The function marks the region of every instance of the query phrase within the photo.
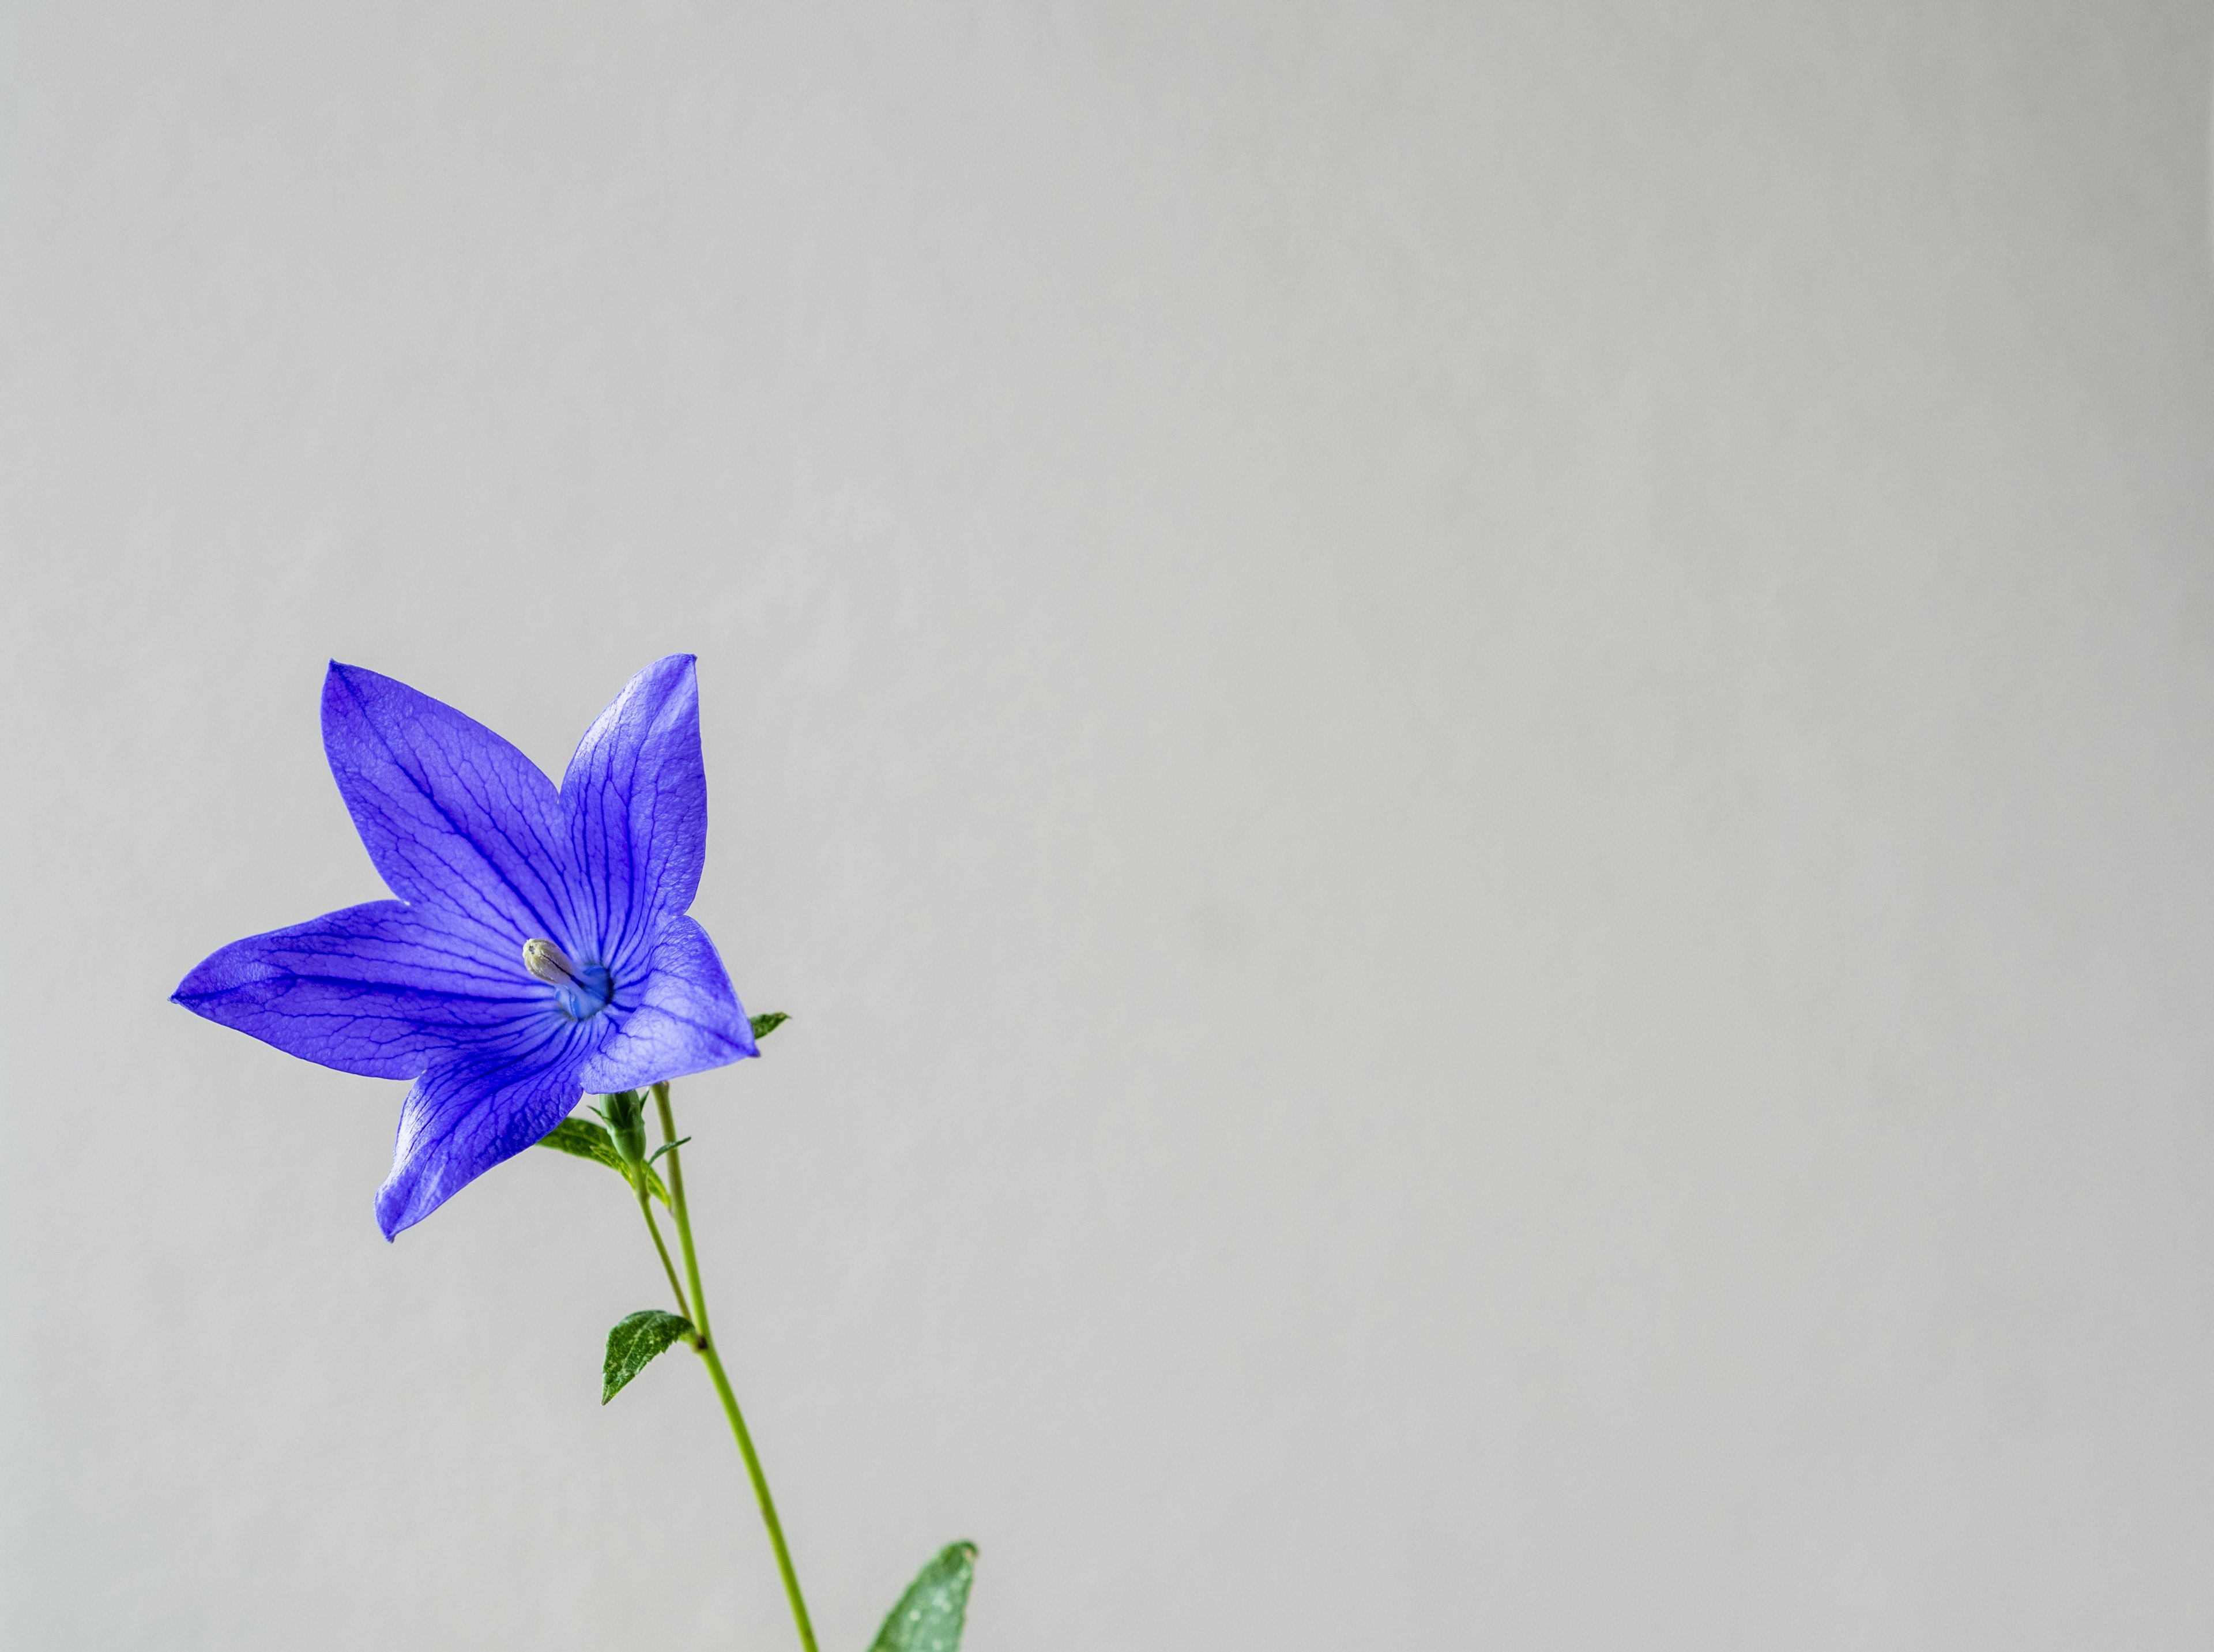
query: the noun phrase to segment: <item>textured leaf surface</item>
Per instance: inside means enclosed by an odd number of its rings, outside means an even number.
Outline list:
[[[749,1017],[750,1031],[757,1042],[791,1019],[785,1013],[768,1013]]]
[[[958,1652],[977,1551],[973,1543],[957,1542],[946,1547],[925,1566],[884,1621],[871,1652]]]
[[[635,1186],[632,1169],[624,1162],[605,1128],[584,1118],[571,1117],[564,1120],[536,1144],[601,1163],[615,1171]],[[656,1172],[648,1167],[644,1171],[649,1191],[666,1205],[669,1202],[668,1192]]]
[[[627,1316],[610,1331],[607,1343],[603,1374],[602,1404],[607,1404],[650,1362],[673,1344],[692,1334],[693,1325],[682,1317],[660,1310],[643,1310]]]
[[[539,1141],[538,1145],[605,1163],[620,1170],[621,1165],[606,1130],[599,1124],[573,1117],[566,1118]]]

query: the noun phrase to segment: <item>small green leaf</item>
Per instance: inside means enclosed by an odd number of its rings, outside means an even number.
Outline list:
[[[884,1623],[871,1652],[958,1652],[977,1550],[972,1543],[957,1542],[945,1548],[924,1567]]]
[[[768,1013],[750,1017],[750,1030],[756,1041],[767,1036],[790,1019],[785,1013]]]
[[[693,1138],[688,1135],[673,1141],[665,1143],[655,1149],[645,1161],[649,1166],[664,1154],[689,1142]]]
[[[539,1141],[538,1145],[604,1162],[614,1162],[614,1149],[605,1130],[599,1125],[583,1119],[570,1117],[563,1120]]]
[[[625,1164],[606,1129],[587,1119],[570,1117],[559,1123],[536,1144],[599,1162],[617,1172],[635,1188],[630,1167]],[[670,1198],[665,1188],[650,1166],[643,1171],[649,1191],[667,1206]]]
[[[607,1404],[649,1363],[675,1343],[692,1337],[694,1329],[688,1319],[662,1310],[643,1310],[627,1316],[609,1331],[604,1361],[602,1404]]]

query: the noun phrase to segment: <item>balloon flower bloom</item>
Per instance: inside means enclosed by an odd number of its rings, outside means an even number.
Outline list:
[[[388,1239],[423,1219],[468,1182],[546,1136],[586,1092],[631,1092],[757,1054],[747,1017],[711,939],[687,915],[704,866],[707,808],[694,658],[671,655],[639,673],[584,736],[559,788],[511,743],[457,711],[389,677],[333,663],[322,691],[322,733],[331,770],[372,861],[397,899],[350,907],[223,947],[196,967],[176,990],[175,1002],[297,1056],[353,1074],[415,1080],[402,1105],[393,1168],[376,1197],[376,1217]]]
[[[451,707],[377,673],[333,663],[322,687],[321,731],[332,772],[371,860],[395,898],[354,906],[221,947],[185,976],[174,1001],[293,1055],[358,1075],[413,1080],[402,1104],[392,1169],[376,1196],[376,1217],[388,1240],[422,1220],[480,1175],[537,1143],[598,1161],[621,1173],[644,1218],[676,1308],[630,1313],[609,1334],[602,1372],[603,1404],[669,1347],[683,1343],[706,1364],[748,1469],[804,1652],[816,1652],[812,1628],[766,1478],[710,1331],[684,1186],[669,1081],[758,1055],[758,1040],[786,1018],[747,1016],[713,941],[688,915],[704,867],[707,815],[694,659],[676,654],[642,670],[585,733],[558,786],[511,743]],[[956,1543],[932,1560],[883,1625],[877,1652],[951,1652],[962,1630],[976,1551]],[[652,1211],[664,1205],[680,1241],[682,1278]],[[598,1094],[600,1123],[569,1116],[586,1092]],[[648,1095],[660,1123],[660,1147],[645,1150]]]

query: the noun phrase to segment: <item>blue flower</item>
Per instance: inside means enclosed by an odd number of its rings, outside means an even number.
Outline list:
[[[402,1105],[392,1172],[376,1196],[376,1219],[388,1239],[425,1217],[468,1182],[544,1136],[587,1092],[614,1094],[756,1055],[747,1017],[711,939],[687,913],[703,870],[706,813],[694,658],[671,655],[642,670],[584,734],[559,788],[512,744],[456,710],[390,678],[333,662],[324,682],[321,725],[330,767],[370,856],[396,899],[366,903],[228,945],[205,960],[180,983],[173,1001],[297,1056],[356,1074],[415,1080]]]

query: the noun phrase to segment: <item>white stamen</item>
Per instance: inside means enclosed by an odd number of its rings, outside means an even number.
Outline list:
[[[535,977],[557,987],[575,984],[578,978],[575,965],[553,942],[541,939],[530,939],[524,943],[522,951],[524,967]]]

